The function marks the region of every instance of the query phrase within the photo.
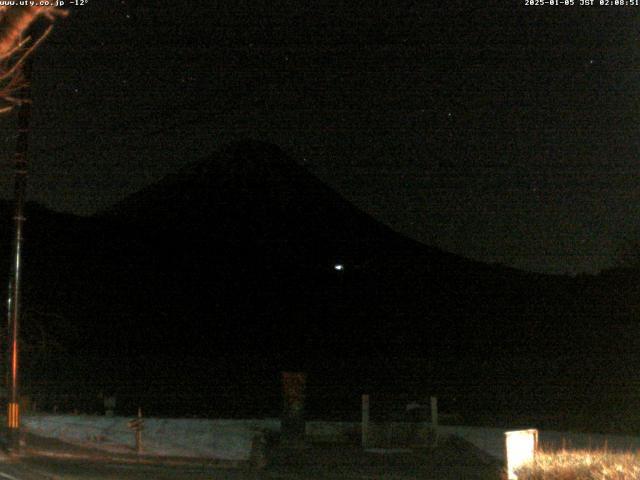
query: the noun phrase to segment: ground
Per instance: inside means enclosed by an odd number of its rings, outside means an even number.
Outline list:
[[[383,479],[404,480],[412,479],[473,480],[496,480],[500,478],[502,465],[484,454],[471,445],[459,439],[450,439],[435,449],[413,449],[405,451],[383,451],[367,452],[357,446],[335,445],[314,446],[302,452],[273,452],[270,456],[270,463],[265,470],[266,478],[289,479],[293,480],[304,479]]]
[[[47,453],[44,449],[30,451],[18,460],[6,459],[0,466],[0,479],[19,480],[67,479],[72,480],[245,480],[317,480],[321,479],[352,480],[382,479],[399,480],[420,479],[463,480],[500,480],[502,466],[467,443],[458,439],[451,439],[434,449],[425,449],[391,452],[365,452],[356,445],[333,444],[313,445],[300,449],[284,449],[277,446],[268,447],[266,454],[268,464],[263,469],[257,470],[246,464],[212,465],[202,461],[182,462],[156,460],[152,463],[138,462],[133,459],[120,458],[116,461],[100,456],[91,456],[89,452],[70,450],[65,452],[60,443]]]

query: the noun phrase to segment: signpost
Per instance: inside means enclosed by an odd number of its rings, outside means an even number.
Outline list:
[[[139,454],[142,452],[142,432],[144,429],[144,421],[142,417],[142,413],[141,408],[138,408],[138,417],[128,422],[128,427],[135,432],[135,445],[136,453]]]

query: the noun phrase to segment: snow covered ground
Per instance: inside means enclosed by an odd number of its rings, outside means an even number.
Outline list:
[[[257,446],[268,432],[276,433],[280,431],[280,419],[243,420],[219,419],[177,419],[145,418],[142,434],[142,454],[149,456],[183,457],[241,461],[251,459],[252,449]],[[23,427],[26,431],[43,437],[54,438],[78,446],[92,448],[114,453],[135,453],[135,433],[128,425],[132,417],[54,414],[28,414],[22,418]],[[322,441],[345,441],[351,438],[360,438],[360,423],[346,422],[327,422],[309,421],[306,425],[307,437]]]
[[[151,456],[184,457],[206,458],[220,460],[247,460],[251,457],[252,446],[267,431],[278,431],[280,427],[280,420],[226,420],[145,418],[142,434],[142,454]],[[27,432],[50,438],[55,438],[74,445],[98,449],[114,453],[135,453],[135,433],[128,425],[132,417],[116,417],[81,415],[61,415],[33,414],[22,417],[23,427]]]
[[[150,456],[204,458],[215,460],[246,461],[252,459],[253,450],[268,432],[280,432],[280,419],[241,420],[209,419],[173,419],[145,418],[142,436],[142,454]],[[23,417],[23,427],[26,431],[43,437],[54,438],[74,445],[123,454],[135,452],[135,436],[128,423],[133,417],[116,417],[81,415],[30,414]],[[554,448],[602,448],[606,445],[609,450],[636,451],[640,449],[640,438],[636,437],[594,435],[541,431],[538,437],[542,446]],[[457,426],[439,426],[440,435],[456,435],[472,443],[478,448],[499,459],[504,459],[504,429]],[[353,440],[359,438],[359,423],[307,422],[307,436],[319,440],[343,441],[349,439]]]

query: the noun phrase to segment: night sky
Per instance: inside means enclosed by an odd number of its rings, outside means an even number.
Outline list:
[[[275,143],[356,205],[396,230],[421,241],[472,258],[540,272],[565,273],[596,272],[611,265],[619,245],[627,238],[640,239],[640,7],[526,6],[524,0],[465,2],[271,2],[145,2],[90,0],[85,7],[73,7],[39,51],[34,66],[34,106],[29,197],[57,210],[86,215],[99,211],[184,164],[204,157],[226,142],[249,137]],[[13,116],[2,118],[2,196],[11,196],[10,159],[14,149]]]

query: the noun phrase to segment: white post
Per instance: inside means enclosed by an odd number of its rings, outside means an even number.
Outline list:
[[[522,465],[533,461],[538,447],[538,430],[534,429],[505,432],[505,439],[507,463],[507,476],[508,480],[517,480],[518,478],[515,472]]]
[[[138,419],[139,423],[135,431],[135,439],[136,453],[139,454],[142,452],[142,432],[143,424],[141,407],[139,407],[138,412]]]
[[[363,393],[362,398],[362,421],[361,425],[362,445],[363,448],[367,448],[369,444],[369,430],[370,410],[369,395]]]
[[[438,406],[437,397],[431,395],[430,399],[431,421],[431,425],[435,440],[434,439],[434,444],[437,445],[438,439]]]

